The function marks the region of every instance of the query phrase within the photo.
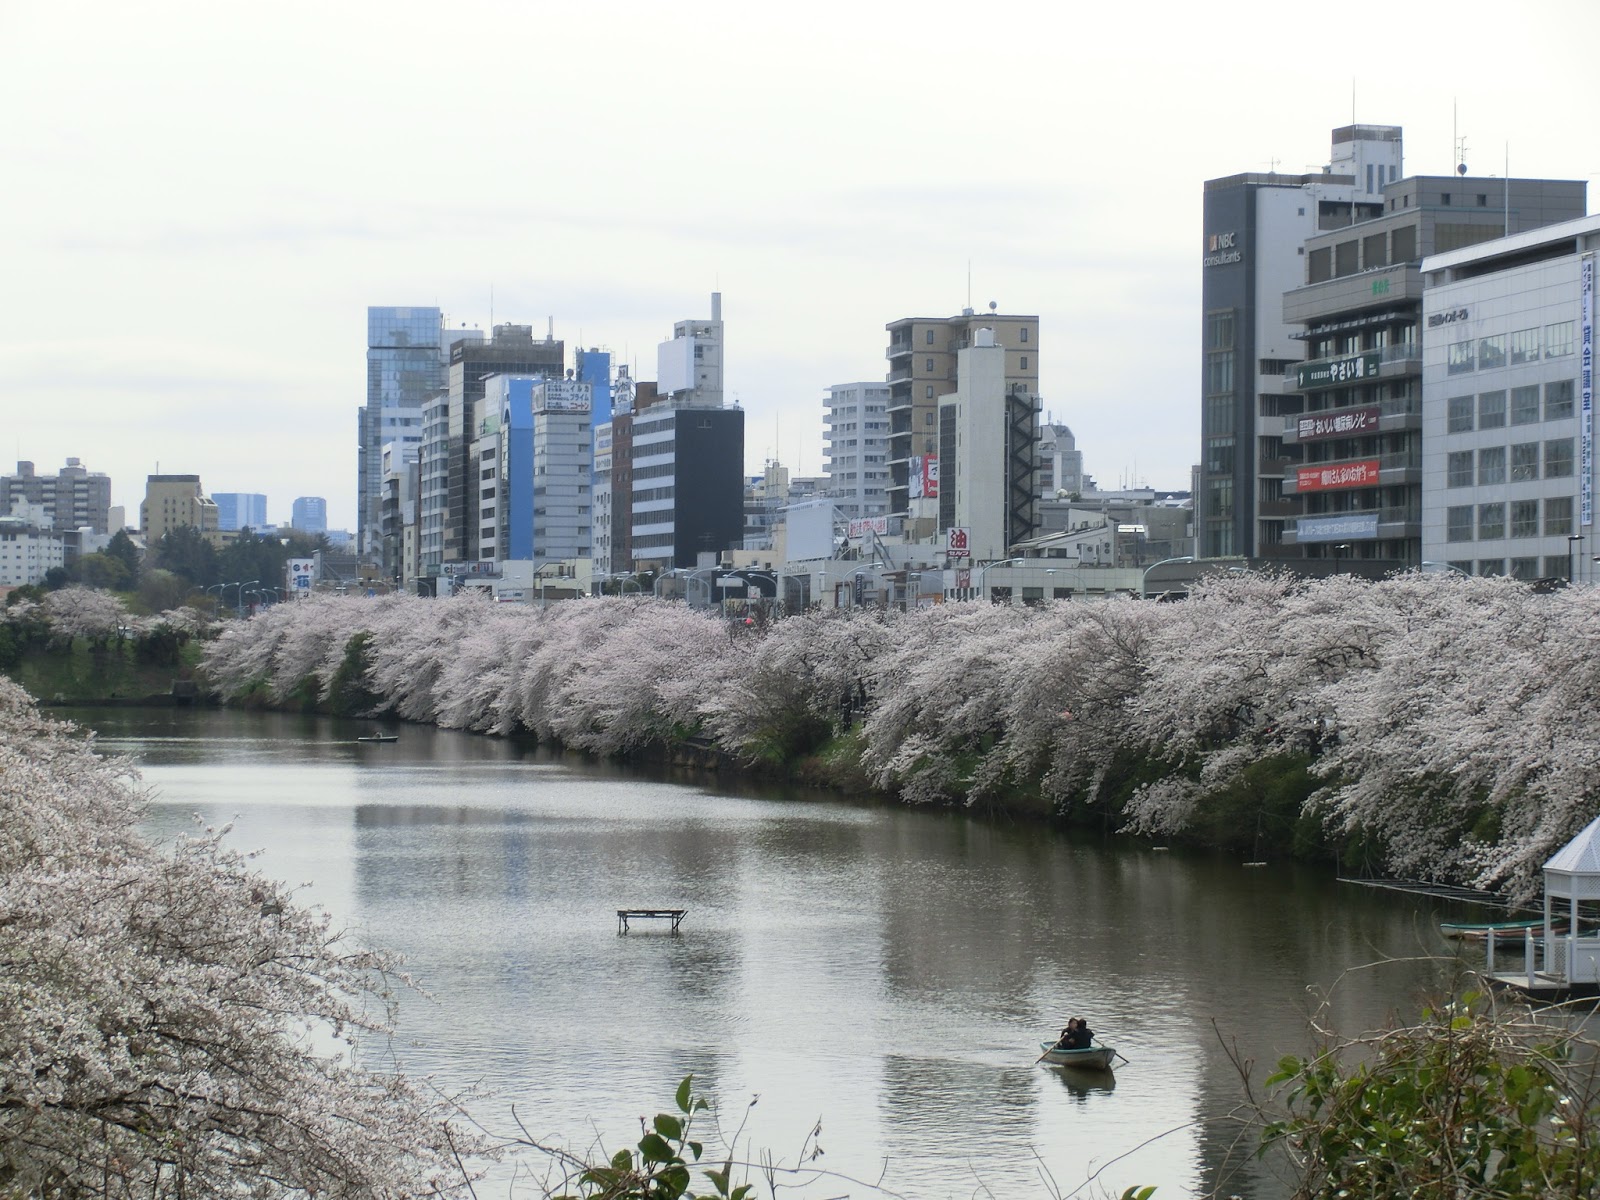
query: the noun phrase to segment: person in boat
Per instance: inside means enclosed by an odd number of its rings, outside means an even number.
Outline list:
[[[1080,1050],[1090,1048],[1092,1032],[1082,1018],[1071,1018],[1063,1032],[1056,1048],[1066,1050]]]

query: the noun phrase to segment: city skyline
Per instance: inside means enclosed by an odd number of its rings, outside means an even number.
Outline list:
[[[207,490],[327,497],[330,528],[356,528],[356,414],[365,397],[363,335],[368,305],[438,305],[456,327],[514,320],[578,346],[599,346],[648,380],[657,343],[720,290],[727,327],[726,397],[746,410],[746,473],[775,456],[796,475],[820,475],[827,388],[884,378],[885,323],[911,314],[949,318],[967,307],[1039,314],[1045,415],[1069,426],[1100,483],[1185,488],[1198,453],[1202,181],[1240,171],[1307,172],[1325,163],[1329,130],[1352,120],[1403,126],[1407,174],[1449,174],[1460,138],[1473,174],[1595,180],[1600,163],[1570,131],[1585,107],[1583,48],[1600,22],[1586,4],[1545,3],[1504,29],[1503,8],[1467,1],[1445,27],[1428,11],[1386,14],[1383,58],[1364,68],[1352,26],[1252,3],[1175,13],[1156,29],[1131,12],[1079,18],[1046,6],[927,6],[913,23],[891,10],[818,7],[801,22],[738,6],[701,5],[691,25],[672,11],[622,5],[604,22],[592,6],[472,6],[446,16],[419,5],[276,8],[265,17],[200,5],[29,7],[0,12],[0,88],[15,110],[42,114],[0,132],[0,154],[20,184],[0,198],[11,287],[0,293],[0,361],[13,398],[13,458],[51,467],[75,456],[113,479],[113,503],[135,513],[149,473],[199,473]],[[478,47],[488,26],[500,48],[441,97],[434,79],[452,37]]]

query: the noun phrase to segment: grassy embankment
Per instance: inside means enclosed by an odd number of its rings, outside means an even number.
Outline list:
[[[137,654],[133,640],[93,648],[81,637],[68,648],[29,647],[6,673],[43,704],[94,705],[108,702],[137,703],[172,694],[175,682],[192,682],[203,647],[192,641],[178,648],[178,662],[146,662]]]

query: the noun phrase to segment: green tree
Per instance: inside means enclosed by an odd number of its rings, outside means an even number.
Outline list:
[[[127,591],[132,589],[134,577],[122,560],[102,551],[84,556],[78,560],[72,572],[77,582],[92,588],[115,591]]]
[[[141,563],[141,554],[137,546],[125,529],[119,529],[111,538],[103,553],[121,563],[126,569],[129,581],[127,587],[130,591],[137,585]]]
[[[218,556],[218,567],[221,581],[244,581],[255,580],[264,586],[281,588],[284,577],[284,566],[289,551],[278,538],[265,538],[247,529],[241,531],[236,539],[224,548]]]
[[[137,592],[140,602],[147,611],[154,613],[162,612],[181,607],[195,590],[187,579],[160,568],[153,568],[143,572],[138,584]]]
[[[178,526],[161,537],[151,549],[152,565],[184,578],[195,588],[204,588],[224,581],[219,572],[217,551],[200,530],[192,526]]]

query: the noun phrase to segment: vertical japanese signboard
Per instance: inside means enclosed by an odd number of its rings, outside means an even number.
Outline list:
[[[1581,419],[1580,424],[1581,456],[1580,489],[1580,524],[1586,529],[1593,524],[1594,507],[1593,486],[1594,449],[1593,444],[1593,366],[1594,286],[1595,264],[1594,255],[1583,256],[1580,266],[1580,348]]]
[[[951,558],[970,558],[970,527],[952,527],[947,530],[947,556]]]

